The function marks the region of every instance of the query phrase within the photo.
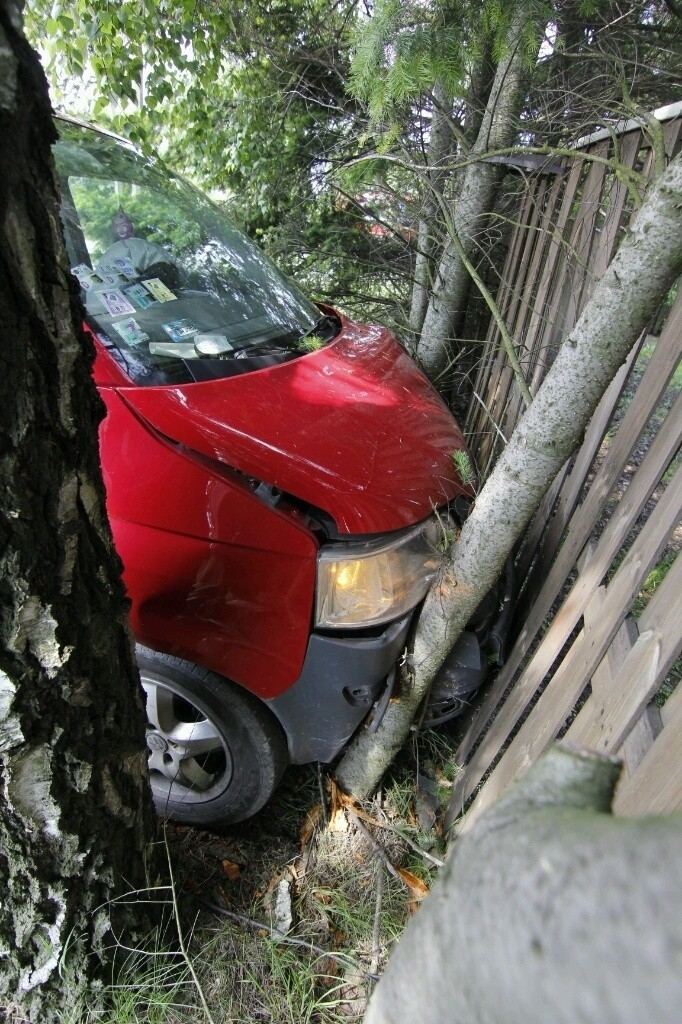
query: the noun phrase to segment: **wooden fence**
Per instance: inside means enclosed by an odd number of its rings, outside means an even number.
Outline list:
[[[681,544],[682,474],[676,472],[682,433],[682,397],[674,376],[682,354],[682,296],[680,292],[659,338],[640,339],[595,412],[579,453],[559,473],[518,550],[517,566],[522,592],[517,615],[516,640],[506,662],[470,719],[455,759],[464,767],[457,777],[447,823],[464,814],[458,828],[464,829],[559,736],[584,748],[622,757],[626,766],[614,807],[622,815],[682,810],[682,685],[660,709],[655,699],[682,649],[682,559],[675,557]],[[531,179],[510,250],[498,298],[513,336],[518,340],[531,390],[536,391],[563,337],[570,330],[612,256],[632,209],[633,193],[607,163],[584,161],[585,153],[608,161],[616,149],[622,163],[650,175],[655,160],[651,145],[639,125],[616,134],[592,138],[561,175]],[[474,457],[485,475],[522,412],[520,397],[502,354],[493,350],[479,374],[467,424]],[[663,126],[667,156],[672,155],[682,132],[680,110]],[[647,603],[639,595],[653,589],[652,569],[659,583]],[[495,328],[488,338],[495,345]]]

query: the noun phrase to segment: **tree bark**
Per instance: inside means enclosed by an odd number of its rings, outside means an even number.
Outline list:
[[[522,5],[514,17],[509,30],[506,55],[499,62],[480,128],[470,156],[484,156],[486,152],[506,147],[514,142],[517,132],[517,119],[523,101],[524,67],[529,56],[523,47],[524,33],[531,16],[526,5]],[[456,318],[463,313],[469,286],[469,275],[455,244],[451,241],[446,244],[439,264],[435,283],[423,323],[417,354],[422,367],[431,380],[436,381],[447,367],[450,356],[450,343]],[[481,161],[469,164],[464,170],[461,190],[453,210],[451,230],[456,234],[468,259],[476,264],[477,237],[493,207],[499,176],[499,166]]]
[[[146,776],[144,721],[120,572],[106,517],[96,438],[102,407],[90,378],[93,350],[82,329],[82,309],[68,271],[59,222],[57,186],[50,148],[55,136],[45,78],[37,58],[23,36],[19,0],[0,0],[0,296],[2,312],[2,376],[0,380],[0,587],[2,591],[0,626],[0,988],[5,1004],[30,1021],[58,1022],[82,1005],[89,984],[110,956],[111,927],[148,926],[146,907],[113,903],[123,892],[147,887],[154,818]]]
[[[682,942],[682,818],[617,819],[608,813],[619,770],[615,763],[554,747],[455,845],[430,895],[410,922],[372,998],[363,1024],[400,1024],[404,1021],[428,1020],[429,1024],[611,1024],[676,1024],[682,1002],[682,978],[676,956]]]
[[[338,766],[336,775],[343,789],[360,798],[372,793],[406,736],[416,712],[438,670],[479,603],[501,573],[506,560],[559,469],[577,447],[599,401],[635,341],[682,270],[682,155],[678,156],[650,190],[631,230],[572,331],[564,342],[551,369],[478,498],[457,542],[446,555],[441,575],[428,594],[416,624],[399,687],[399,699],[391,703],[376,734],[360,733]]]
[[[419,222],[409,321],[410,332],[415,339],[420,335],[430,296],[433,261],[439,246],[440,232],[438,226],[440,219],[440,205],[437,197],[442,195],[444,184],[447,176],[442,166],[444,161],[452,154],[454,138],[449,122],[452,111],[452,101],[442,83],[437,83],[434,89],[434,100],[426,168],[424,172],[424,199]]]

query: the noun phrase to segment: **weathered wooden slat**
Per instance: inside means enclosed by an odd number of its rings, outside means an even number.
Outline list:
[[[664,125],[664,140],[666,155],[669,160],[674,156],[677,150],[679,141],[682,134],[682,117],[668,122]]]
[[[520,324],[525,317],[526,313],[523,302],[527,280],[532,262],[532,257],[538,245],[539,237],[537,230],[541,215],[540,206],[538,202],[538,192],[543,186],[543,182],[536,178],[530,185],[529,192],[531,199],[530,211],[524,224],[524,238],[516,266],[511,298],[506,315],[506,321],[512,337],[517,338]]]
[[[601,695],[606,692],[611,692],[606,689],[617,684],[613,681],[619,679],[622,667],[639,635],[639,631],[637,623],[632,616],[628,615],[617,632],[602,663],[608,665],[608,673],[599,671],[592,677],[592,694],[597,699],[602,699]],[[590,625],[595,626],[594,620]],[[602,588],[605,594],[606,588]]]
[[[596,628],[601,616],[606,598],[606,585],[599,586],[587,605],[584,615],[584,628],[583,632],[588,634]],[[590,680],[592,694],[598,694],[608,689],[613,679],[612,669],[609,658],[610,647],[595,669]],[[624,622],[620,628],[624,627]]]
[[[557,261],[563,257],[562,236],[569,218],[576,189],[580,181],[581,169],[577,160],[569,175],[562,200],[556,228],[552,234],[546,262],[543,267],[543,278],[540,282],[531,321],[530,336],[534,337],[535,329],[532,325],[538,318],[538,309],[540,309],[540,320],[538,325],[543,327],[544,303],[555,281],[552,271],[556,268]],[[507,391],[501,387],[499,377],[503,373],[506,363],[505,355],[500,352],[500,357],[492,369],[489,388],[483,397],[490,412],[499,425],[505,407],[502,398],[506,401]],[[478,464],[489,468],[492,464],[499,446],[495,444],[496,439],[490,436],[482,440],[480,453],[477,457]],[[512,280],[516,270],[515,264],[508,270]]]
[[[531,272],[532,258],[541,246],[541,240],[537,230],[539,213],[536,209],[534,218],[529,225],[528,242],[520,258],[518,269],[517,299],[513,313],[513,318],[507,321],[511,336],[514,340],[518,358],[521,366],[527,374],[527,351],[524,344],[524,326],[529,314],[527,298],[527,290],[532,288]],[[517,420],[522,402],[517,382],[509,362],[506,356],[500,370],[495,400],[499,413],[498,423],[504,436],[509,436]],[[497,455],[501,446],[496,443]]]
[[[556,212],[556,208],[563,186],[562,178],[558,174],[546,188],[543,206],[542,217],[538,226],[538,241],[535,248],[532,261],[527,275],[522,304],[528,315],[529,325],[534,312],[534,297],[538,289],[539,277],[543,263],[546,259],[552,236],[551,231],[551,224]],[[524,350],[527,354],[524,365],[527,370],[532,368],[536,340],[535,335],[520,325]]]
[[[677,451],[682,440],[682,395],[680,395],[654,440],[624,496],[618,504],[586,570],[577,580],[523,673],[501,707],[493,725],[483,738],[466,769],[457,777],[453,791],[454,806],[458,807],[467,801],[501,749],[507,737],[550,670],[584,611],[590,598],[605,575],[654,488]],[[667,489],[663,500],[667,503],[682,485],[682,474],[677,474]],[[457,763],[464,764],[459,752],[454,756]],[[506,665],[493,686],[498,687],[500,678],[506,670]],[[474,721],[466,736],[473,734]]]
[[[627,185],[619,179],[615,179],[612,188],[607,212],[600,236],[594,262],[594,275],[596,280],[600,279],[606,270],[616,249],[624,218],[624,210],[629,191]],[[621,140],[619,156],[621,164],[630,169],[634,166],[641,138],[641,132],[631,132]]]
[[[645,755],[636,771],[617,788],[613,805],[614,813],[621,816],[632,816],[673,813],[682,810],[682,786],[680,782],[680,751],[682,747],[682,687],[678,687],[668,702],[672,705],[667,723]]]
[[[614,754],[619,750],[642,712],[657,691],[682,647],[682,633],[679,628],[682,617],[682,557],[677,559],[640,618],[638,635],[612,682],[599,693],[593,691],[566,733],[566,740],[604,754]]]
[[[558,497],[552,518],[549,524],[530,577],[527,582],[524,598],[526,609],[530,608],[547,578],[550,566],[554,559],[565,529],[575,509],[586,479],[600,446],[633,364],[641,349],[642,341],[640,337],[633,347],[627,359],[607,389],[588,426],[584,440]]]
[[[633,774],[636,770],[662,729],[662,722],[659,709],[654,703],[650,703],[644,709],[625,739],[622,745],[615,754],[623,760],[623,778]]]
[[[534,229],[535,241],[529,266],[522,269],[523,288],[517,313],[510,331],[517,344],[517,354],[527,382],[530,386],[534,373],[537,354],[537,339],[526,332],[526,325],[532,317],[534,307],[533,297],[538,285],[538,275],[551,239],[548,229],[562,182],[554,180],[550,183],[544,182],[545,190],[543,194],[542,213],[531,227]],[[508,387],[508,400],[501,426],[503,433],[510,435],[524,410],[525,404],[516,380],[507,367]]]
[[[455,756],[457,764],[466,764],[470,753],[528,652],[571,570],[616,482],[633,447],[652,412],[656,408],[679,359],[682,346],[682,293],[680,293],[638,389],[624,416],[618,431],[582,505],[572,519],[566,537],[509,657],[487,694],[478,713],[469,726]],[[461,785],[470,772],[468,768],[457,781]]]
[[[550,486],[531,521],[519,547],[516,562],[517,579],[519,588],[526,579],[532,563],[536,556],[543,536],[552,517],[552,511],[563,486],[571,465],[571,460],[567,460]],[[522,599],[527,612],[533,601],[528,601],[525,592]]]
[[[551,313],[547,308],[560,276],[557,272],[558,266],[565,256],[564,247],[566,229],[582,174],[582,161],[575,160],[571,168],[565,188],[556,225],[553,230],[551,239],[535,299],[533,312],[528,327],[527,335],[533,345],[538,340],[541,349],[541,340],[546,328],[548,317]]]
[[[532,710],[465,816],[461,831],[466,831],[520,773],[526,770],[556,737],[609,645],[650,570],[657,560],[679,520],[682,503],[682,473],[678,473],[670,483],[609,585],[598,629],[577,639],[549,681]]]
[[[576,322],[585,302],[584,292],[586,282],[592,275],[590,264],[590,255],[595,244],[596,232],[595,228],[600,209],[600,200],[606,174],[606,166],[601,163],[592,163],[589,168],[582,193],[580,208],[575,221],[571,239],[572,261],[571,285],[570,296],[565,315],[562,332],[564,336],[568,334]],[[606,140],[590,148],[590,154],[602,158],[607,158],[612,141]]]
[[[519,212],[517,225],[514,230],[496,299],[502,317],[507,322],[508,308],[513,296],[515,273],[519,253],[524,243],[524,227],[531,201],[530,195],[526,193],[523,198]],[[501,347],[499,331],[495,322],[492,318],[487,335],[483,358],[479,367],[474,384],[474,392],[479,394],[489,409],[489,394],[491,382],[502,365]],[[478,402],[472,397],[465,425],[465,433],[482,438],[486,423],[486,416]],[[478,446],[472,449],[472,454],[478,463],[481,440]]]

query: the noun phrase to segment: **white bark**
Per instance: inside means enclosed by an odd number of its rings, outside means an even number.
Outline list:
[[[144,753],[144,720],[119,564],[106,517],[96,437],[102,407],[91,379],[92,350],[81,329],[83,311],[73,292],[59,223],[57,185],[49,146],[55,135],[43,72],[22,33],[19,1],[0,3],[0,289],[2,351],[0,382],[0,787],[0,1003],[12,1020],[58,1024],[80,1013],[95,975],[103,973],[111,958],[112,930],[149,929],[149,915],[142,902],[116,900],[124,891],[147,888],[153,856],[154,821]]]
[[[524,64],[529,57],[523,48],[523,35],[529,20],[527,5],[521,5],[510,27],[507,52],[498,65],[490,95],[472,154],[484,156],[486,152],[507,147],[514,142],[517,130],[516,121],[523,96]],[[455,320],[463,312],[469,285],[469,274],[459,254],[457,245],[450,241],[445,247],[439,265],[435,284],[424,320],[417,355],[426,374],[434,381],[447,367],[449,355],[448,350]],[[463,173],[462,187],[453,212],[451,230],[456,234],[467,257],[476,263],[476,238],[493,206],[500,171],[497,165],[482,162],[469,164]]]
[[[443,661],[483,596],[498,578],[506,560],[559,469],[577,447],[598,402],[635,341],[682,270],[682,158],[680,154],[649,192],[632,228],[559,353],[552,368],[480,494],[457,543],[448,554],[441,576],[428,594],[414,632],[407,667],[401,680],[400,699],[390,705],[376,734],[360,733],[336,770],[341,787],[359,797],[372,792],[406,736],[415,713]]]

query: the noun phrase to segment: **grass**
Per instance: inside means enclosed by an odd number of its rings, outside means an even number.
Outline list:
[[[414,881],[405,881],[387,868],[406,870],[430,888],[438,870],[418,852],[420,848],[443,852],[438,826],[424,830],[418,821],[419,778],[431,780],[444,804],[455,769],[452,763],[453,740],[445,733],[417,733],[388,776],[381,798],[365,806],[362,831],[340,807],[327,827],[321,817],[313,834],[300,832],[311,806],[319,802],[320,790],[315,767],[291,768],[271,803],[251,821],[211,832],[168,824],[166,832],[175,886],[168,900],[167,925],[148,940],[144,949],[121,951],[109,984],[94,992],[90,1009],[75,1024],[275,1024],[350,1024],[361,1021],[376,975],[380,975],[406,923],[417,907]],[[272,933],[273,896],[282,878],[289,880],[294,924],[285,939]],[[208,909],[206,903],[222,908],[222,913]]]
[[[113,982],[104,990],[110,1007],[102,1015],[101,1011],[91,1010],[87,1020],[101,1024],[138,1024],[141,1020],[151,1024],[184,1024],[197,1019],[193,984],[186,964],[180,955],[158,949],[147,953],[131,954]]]
[[[474,487],[476,479],[469,455],[466,451],[460,449],[452,452],[452,459],[461,481],[462,485],[466,487]]]

